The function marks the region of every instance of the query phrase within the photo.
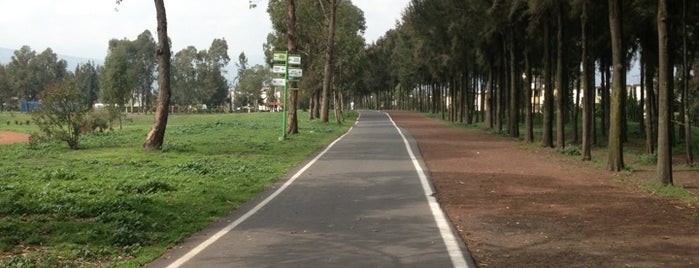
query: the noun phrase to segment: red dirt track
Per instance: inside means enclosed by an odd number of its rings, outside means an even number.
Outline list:
[[[389,112],[398,125],[409,131],[418,143],[424,160],[431,174],[439,202],[467,245],[479,267],[699,267],[699,209],[695,204],[654,196],[623,180],[631,180],[634,174],[614,173],[592,167],[590,163],[565,158],[553,150],[532,146],[522,149],[522,142],[496,136],[482,131],[452,128],[439,121],[427,119],[417,113]],[[699,175],[695,172],[693,180],[699,180]]]
[[[9,144],[23,142],[28,142],[30,134],[17,133],[11,132],[0,132],[0,144]]]

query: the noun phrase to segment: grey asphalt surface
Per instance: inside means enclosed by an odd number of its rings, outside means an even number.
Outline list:
[[[387,115],[381,112],[363,111],[355,127],[295,180],[292,184],[258,211],[200,252],[183,263],[181,267],[436,267],[450,267],[454,266],[430,209],[417,172],[407,152],[404,142]],[[277,189],[271,189],[264,194],[242,207],[227,219],[214,224],[209,228],[197,234],[149,265],[147,267],[166,267],[259,203]],[[465,248],[461,245],[458,250],[466,257],[466,264],[472,263]],[[413,139],[404,132],[415,153],[420,157]]]

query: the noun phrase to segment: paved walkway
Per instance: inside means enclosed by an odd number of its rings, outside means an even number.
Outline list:
[[[387,115],[379,112],[363,111],[355,127],[303,167],[283,184],[242,207],[231,216],[229,222],[223,221],[196,235],[183,244],[149,265],[149,267],[403,267],[475,267],[461,241],[454,233],[432,195],[432,190],[424,174],[414,140],[406,133],[401,134]]]

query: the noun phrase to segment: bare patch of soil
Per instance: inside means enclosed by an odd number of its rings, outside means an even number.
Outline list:
[[[519,141],[495,136],[486,132],[452,128],[441,122],[428,119],[418,114],[403,112],[389,112],[396,123],[411,133],[418,143],[424,160],[431,174],[440,204],[460,233],[479,267],[699,267],[699,209],[696,205],[652,195],[638,188],[636,184],[621,182],[641,176],[643,172],[626,173],[614,173],[594,168],[588,163],[567,159],[550,149],[538,148],[522,149]],[[678,175],[678,180],[691,185],[699,185],[699,175],[695,171]]]
[[[10,144],[14,143],[25,142],[25,143],[29,141],[29,134],[18,133],[10,132],[0,132],[0,144]]]

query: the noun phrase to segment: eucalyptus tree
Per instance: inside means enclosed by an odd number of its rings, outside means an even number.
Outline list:
[[[201,102],[213,106],[223,104],[226,100],[228,89],[228,82],[223,75],[225,68],[230,61],[228,54],[228,46],[225,39],[214,39],[208,50],[199,51],[197,70],[198,72],[197,77],[199,93],[198,97]]]
[[[121,113],[123,106],[128,102],[131,91],[135,86],[136,82],[133,75],[133,69],[131,69],[132,47],[131,42],[125,39],[121,40],[113,39],[109,41],[109,46],[103,69],[100,75],[100,100],[107,105],[107,107],[115,118],[117,113]]]
[[[0,65],[0,112],[2,112],[7,108],[6,105],[10,103],[13,96],[12,90],[10,85],[9,78],[7,74],[5,65],[1,64]]]
[[[26,100],[36,100],[40,92],[53,83],[62,82],[68,74],[66,61],[58,58],[56,54],[49,48],[38,54],[28,46],[25,46],[15,51],[11,59],[6,68],[10,87],[13,95],[19,99]]]
[[[99,99],[99,87],[100,89],[99,81],[100,81],[99,77],[100,67],[95,65],[93,62],[87,62],[87,63],[76,66],[74,73],[75,86],[77,89],[81,98],[81,105],[88,107],[92,107]]]
[[[172,64],[172,99],[173,103],[184,106],[199,103],[196,94],[198,84],[197,79],[197,68],[196,68],[198,53],[197,49],[193,46],[189,46],[175,53]]]
[[[149,108],[153,94],[153,85],[155,78],[156,58],[156,53],[157,45],[149,30],[145,30],[143,33],[139,34],[136,40],[132,41],[135,55],[133,55],[132,63],[131,67],[133,71],[134,81],[133,95],[139,97],[139,103],[144,114],[149,110]]]
[[[336,21],[338,5],[342,2],[339,0],[318,0],[319,3],[325,17],[325,21],[327,25],[327,40],[325,52],[325,59],[323,81],[323,86],[321,96],[321,101],[320,122],[328,122],[329,94],[333,76],[333,63],[335,44]]]
[[[624,77],[626,75],[625,68],[625,51],[623,51],[622,38],[622,22],[621,18],[622,6],[622,0],[608,0],[610,33],[611,38],[612,58],[613,73],[612,80],[612,92],[611,105],[610,124],[608,142],[608,151],[607,168],[612,171],[620,171],[624,169],[622,134],[623,129],[622,124],[624,109],[623,104],[625,95],[623,91],[625,90]]]
[[[171,55],[170,44],[167,32],[167,21],[164,0],[155,0],[156,16],[157,20],[158,44],[157,54],[158,64],[158,87],[159,85],[158,103],[156,107],[155,118],[150,130],[142,147],[147,151],[161,150],[163,146],[167,124],[170,105],[171,90],[170,79],[171,81],[170,65]]]
[[[271,72],[268,66],[255,65],[245,69],[238,79],[238,85],[236,88],[236,93],[235,106],[238,107],[257,107],[258,104],[262,104],[259,99],[261,89],[266,86],[269,86],[271,82]]]
[[[366,28],[364,15],[361,9],[342,0],[338,7],[333,62],[332,84],[334,88],[333,95],[333,104],[336,122],[340,123],[344,121],[342,113],[346,96],[346,90],[350,90],[359,85],[360,75],[363,69],[366,55],[364,52],[365,41],[363,35]]]
[[[582,142],[581,149],[584,161],[588,161],[591,160],[591,149],[593,132],[594,114],[594,106],[595,102],[594,93],[594,75],[593,77],[594,62],[592,59],[590,51],[590,12],[591,4],[589,0],[580,0],[578,4],[581,6],[581,54],[581,65],[582,69],[581,76],[581,86],[583,93],[583,109]]]
[[[658,47],[658,61],[659,65],[658,84],[658,155],[656,173],[657,179],[663,184],[673,184],[672,163],[672,148],[670,144],[671,112],[672,101],[671,96],[670,75],[670,71],[668,43],[668,6],[666,0],[658,0],[657,19]]]
[[[42,91],[51,84],[63,81],[66,77],[68,73],[67,68],[67,62],[62,59],[58,59],[56,52],[55,54],[51,48],[46,48],[43,52],[39,53],[31,62],[31,70],[37,84],[35,88],[33,89],[35,94]]]

